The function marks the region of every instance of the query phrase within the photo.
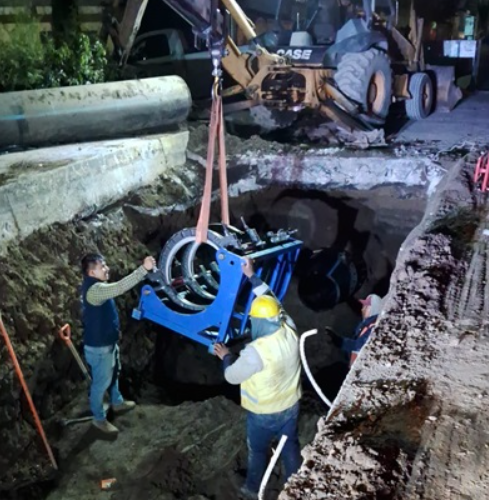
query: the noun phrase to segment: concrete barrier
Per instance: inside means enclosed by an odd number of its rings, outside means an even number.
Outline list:
[[[136,133],[145,132],[149,133],[160,132],[166,128],[180,124],[186,120],[191,106],[191,95],[185,82],[178,76],[161,77],[90,85],[5,93],[0,95],[0,149],[12,146],[30,147],[132,136]]]
[[[47,148],[0,156],[0,254],[4,252],[8,242],[24,238],[36,230],[58,222],[66,222],[78,216],[94,212],[120,199],[130,191],[151,183],[160,175],[185,163],[188,138],[188,131],[176,132],[130,139],[125,139]]]
[[[229,168],[248,169],[251,173],[246,181],[230,187],[230,195],[238,195],[255,189],[259,186],[282,185],[299,186],[303,189],[334,190],[369,190],[384,186],[398,186],[402,188],[419,188],[429,196],[433,194],[445,171],[433,158],[407,154],[396,156],[379,151],[359,152],[352,153],[338,148],[316,149],[311,148],[308,152],[297,153],[271,153],[264,151],[251,150],[246,153],[237,155],[231,158],[228,164]]]

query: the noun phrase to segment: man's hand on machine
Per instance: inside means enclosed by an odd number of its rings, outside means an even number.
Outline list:
[[[156,261],[153,257],[149,256],[148,256],[144,259],[143,264],[143,266],[148,272],[151,271],[156,268]]]
[[[226,355],[230,354],[229,350],[224,344],[220,343],[216,343],[215,345],[214,343],[214,352],[222,361]]]
[[[252,260],[249,258],[245,258],[245,263],[242,264],[242,268],[243,274],[249,278],[254,274],[254,269]]]

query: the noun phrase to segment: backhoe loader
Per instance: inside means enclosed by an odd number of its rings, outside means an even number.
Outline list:
[[[196,35],[207,41],[214,56],[220,51],[219,62],[237,84],[226,91],[225,95],[243,92],[251,106],[261,105],[279,114],[286,112],[288,116],[306,109],[312,109],[350,129],[367,130],[383,125],[393,102],[404,101],[408,118],[418,120],[427,117],[435,106],[434,81],[437,75],[426,71],[422,49],[423,19],[416,19],[412,9],[410,40],[403,36],[395,27],[397,15],[393,0],[362,0],[361,6],[349,0],[294,0],[306,6],[305,11],[310,13],[301,19],[297,8],[294,30],[284,30],[280,25],[280,17],[278,8],[275,28],[258,35],[255,27],[236,0],[162,0],[191,24]],[[248,43],[247,50],[240,49],[230,33],[237,32],[236,27]],[[452,81],[445,81],[446,86],[452,85]],[[276,0],[280,8],[282,0]]]

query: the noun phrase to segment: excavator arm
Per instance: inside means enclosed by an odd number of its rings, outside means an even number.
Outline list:
[[[199,38],[206,41],[211,52],[216,46],[221,45],[222,49],[222,65],[226,71],[237,83],[244,90],[248,89],[256,74],[250,65],[252,58],[257,58],[259,67],[268,64],[283,64],[283,58],[274,54],[271,54],[257,43],[257,35],[253,24],[248,18],[236,0],[162,0],[192,26],[194,34]],[[243,53],[226,32],[226,15],[231,17],[254,49],[254,53]],[[220,5],[225,8],[224,15],[219,10]]]
[[[169,6],[192,26],[196,35],[204,39],[208,39],[209,35],[213,37],[224,37],[225,33],[225,23],[224,18],[219,9],[220,1],[226,10],[242,31],[248,41],[251,42],[257,38],[253,23],[249,20],[240,6],[235,0],[162,0]]]
[[[219,15],[216,9],[218,3],[214,0],[162,0],[192,26],[195,35],[207,41],[210,36],[217,37],[222,36],[223,31],[222,16]]]

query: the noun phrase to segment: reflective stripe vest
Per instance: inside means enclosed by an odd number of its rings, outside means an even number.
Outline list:
[[[299,340],[295,331],[285,324],[273,334],[255,340],[250,345],[256,349],[263,363],[264,368],[241,384],[241,404],[245,409],[258,414],[270,414],[283,411],[294,405],[301,397],[300,377],[301,369],[299,350]]]

